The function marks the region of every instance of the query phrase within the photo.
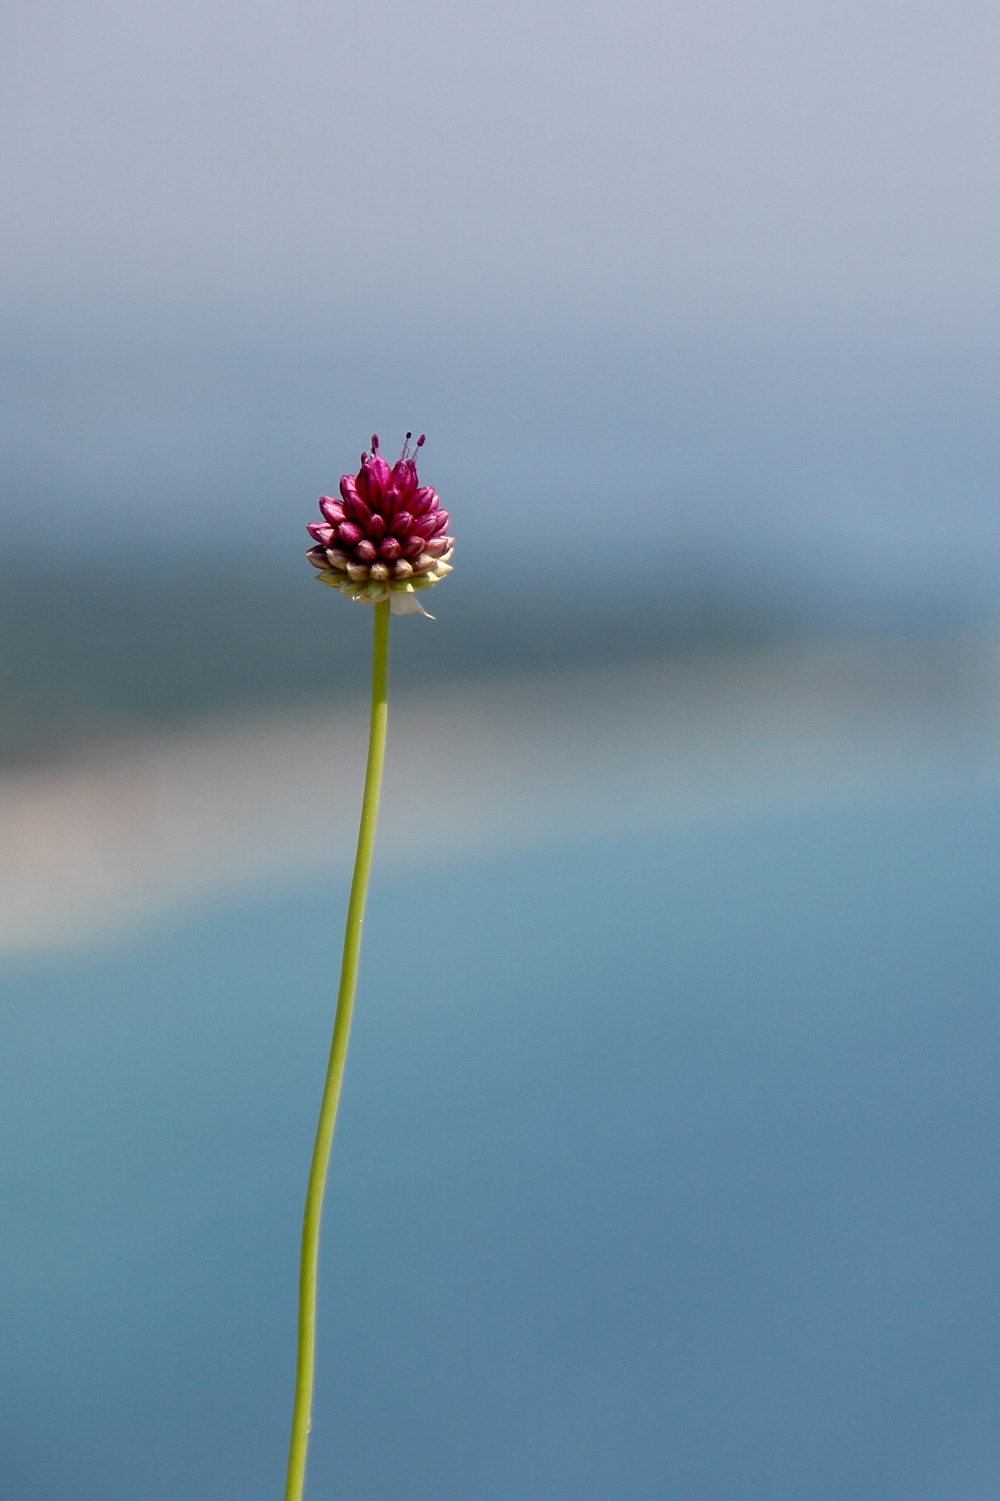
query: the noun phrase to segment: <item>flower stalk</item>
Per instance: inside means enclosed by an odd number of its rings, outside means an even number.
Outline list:
[[[384,597],[373,604],[375,615],[371,715],[367,764],[356,856],[347,916],[340,981],[331,1047],[308,1183],[302,1231],[298,1313],[298,1346],[295,1397],[285,1497],[285,1501],[302,1501],[304,1486],[314,1387],[318,1261],[323,1200],[346,1061],[360,959],[363,924],[373,854],[386,742],[390,617],[390,600]]]

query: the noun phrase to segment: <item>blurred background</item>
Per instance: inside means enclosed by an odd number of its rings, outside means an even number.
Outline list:
[[[401,620],[394,631],[392,739],[359,1007],[327,1211],[310,1494],[345,1498],[636,1501],[992,1501],[1000,1486],[997,839],[1000,834],[1000,356],[997,9],[979,0],[844,3],[375,3],[13,0],[2,57],[4,479],[0,496],[0,1100],[3,1214],[0,1493],[14,1501],[251,1501],[281,1494],[291,1402],[299,1215],[328,1041],[363,762],[371,616],[313,583],[304,526],[377,430],[389,454],[408,427],[429,434],[420,470],[452,510],[457,570],[430,600],[438,621]]]

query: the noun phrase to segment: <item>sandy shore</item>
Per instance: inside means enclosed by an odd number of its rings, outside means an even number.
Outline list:
[[[896,639],[810,644],[605,670],[447,687],[431,701],[417,702],[400,689],[394,704],[378,860],[420,866],[478,851],[530,847],[554,840],[920,793],[1000,782],[1000,637],[982,635],[917,642]],[[352,859],[366,730],[366,706],[354,703],[338,713],[323,709],[210,723],[149,739],[82,749],[73,764],[0,773],[0,952],[29,951],[92,940],[119,926],[218,893],[343,867]]]

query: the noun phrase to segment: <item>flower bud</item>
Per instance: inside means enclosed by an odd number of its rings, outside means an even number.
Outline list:
[[[451,571],[452,536],[447,535],[450,515],[441,509],[438,494],[431,486],[420,486],[417,471],[417,456],[423,437],[411,454],[409,435],[399,461],[392,467],[381,457],[376,435],[356,474],[343,476],[340,481],[340,500],[326,495],[319,500],[323,521],[309,523],[307,529],[315,544],[306,555],[321,582],[367,604],[387,600],[395,614],[425,613],[415,594],[433,586]]]

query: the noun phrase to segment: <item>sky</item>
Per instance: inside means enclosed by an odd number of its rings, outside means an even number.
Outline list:
[[[605,3],[406,6],[398,3],[37,3],[12,6],[2,70],[5,151],[0,182],[14,231],[4,251],[11,468],[3,509],[14,541],[42,543],[41,515],[87,507],[87,545],[119,536],[142,499],[155,506],[163,540],[193,539],[241,517],[244,538],[269,545],[278,495],[311,497],[353,462],[372,430],[429,429],[439,478],[468,503],[469,538],[488,551],[499,506],[513,535],[538,535],[549,555],[585,562],[613,490],[650,547],[729,546],[824,560],[834,572],[873,569],[986,588],[1000,556],[996,510],[1000,215],[996,190],[998,11],[988,3]]]

